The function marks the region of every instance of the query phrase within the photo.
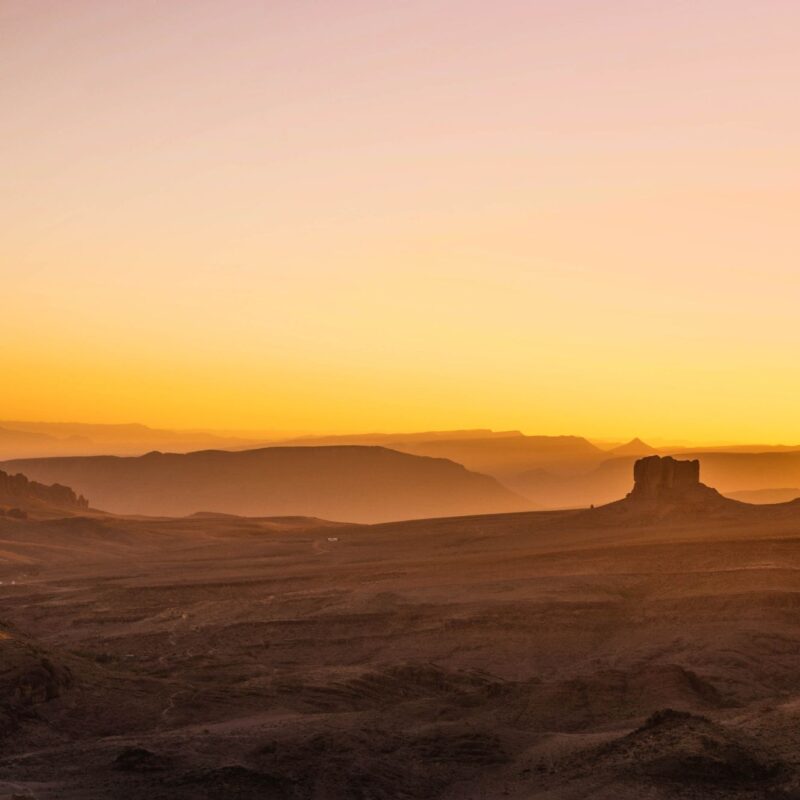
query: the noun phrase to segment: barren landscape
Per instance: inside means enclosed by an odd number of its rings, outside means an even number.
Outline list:
[[[798,269],[800,2],[741,0],[402,0],[0,0],[0,220],[0,800],[800,800],[800,273]]]
[[[48,520],[0,518],[0,578],[2,746],[0,789],[7,796],[42,798],[429,798],[790,798],[800,796],[800,648],[796,609],[800,596],[799,504],[755,507],[728,501],[685,475],[662,476],[656,463],[625,501],[598,509],[478,516],[355,527],[304,518],[245,518],[211,514],[169,519],[80,515]]]

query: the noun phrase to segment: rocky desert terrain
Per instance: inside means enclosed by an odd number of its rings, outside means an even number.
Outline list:
[[[210,514],[164,519],[75,514],[58,519],[0,519],[0,797],[82,800],[113,798],[273,798],[277,800],[413,799],[470,800],[576,800],[580,798],[800,798],[800,503],[755,507],[726,499],[698,482],[696,464],[654,458],[638,463],[635,490],[622,502],[596,509],[492,515],[368,525],[333,524],[310,518],[247,518]]]

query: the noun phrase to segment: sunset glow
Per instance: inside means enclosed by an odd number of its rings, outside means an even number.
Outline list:
[[[0,195],[2,417],[14,419],[138,422],[163,426],[324,432],[484,427],[540,433],[707,442],[800,442],[798,208],[800,204],[800,109],[792,102],[800,76],[800,4],[786,0],[704,0],[688,3],[579,0],[279,2],[200,0],[193,3],[8,0],[0,4],[3,191]]]

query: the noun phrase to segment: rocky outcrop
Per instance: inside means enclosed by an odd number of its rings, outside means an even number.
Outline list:
[[[72,674],[68,667],[55,663],[47,654],[31,643],[0,628],[0,738],[14,731],[21,720],[31,716],[36,706],[60,697],[74,683]]]
[[[26,510],[56,510],[76,512],[89,509],[88,500],[81,495],[77,495],[71,488],[58,484],[46,485],[30,480],[23,474],[11,475],[0,470],[0,513],[17,518],[24,518]]]
[[[634,486],[623,502],[635,509],[651,510],[661,513],[676,511],[683,512],[718,511],[743,505],[724,497],[714,489],[700,482],[700,464],[698,460],[678,460],[671,457],[650,456],[636,461],[634,465]]]
[[[667,708],[654,713],[638,728],[625,736],[600,746],[595,752],[593,762],[597,767],[644,779],[650,784],[666,783],[674,788],[680,785],[738,787],[752,785],[758,796],[774,796],[764,785],[786,773],[786,765],[771,758],[769,753],[761,750],[757,742],[703,716]],[[790,797],[780,791],[775,797]],[[692,793],[694,797],[709,795]]]
[[[675,497],[688,493],[692,493],[702,486],[700,482],[700,464],[698,460],[682,461],[669,457],[649,456],[636,461],[634,465],[634,487],[629,497],[639,499],[656,500]]]
[[[611,515],[614,520],[620,515],[647,520],[654,520],[660,518],[702,514],[725,515],[730,512],[737,513],[752,507],[724,497],[716,490],[700,482],[700,463],[696,460],[678,460],[668,456],[649,456],[638,460],[634,463],[634,486],[630,493],[622,500],[594,509],[598,515]]]

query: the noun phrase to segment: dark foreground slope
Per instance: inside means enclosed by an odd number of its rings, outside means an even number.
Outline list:
[[[487,476],[473,473],[450,461],[412,456],[379,447],[277,447],[237,452],[209,451],[181,454],[153,452],[141,457],[88,457],[22,460],[9,463],[35,480],[62,481],[91,497],[94,506],[116,513],[162,515],[183,515],[199,511],[213,511],[255,516],[300,515],[363,522],[511,511],[531,508],[531,504]]]
[[[43,522],[0,520],[0,664],[12,664],[14,673],[0,678],[0,701],[8,711],[6,733],[0,741],[0,794],[55,800],[254,798],[280,800],[501,800],[721,798],[790,800],[800,791],[800,525],[795,504],[766,508],[698,502],[690,512],[679,509],[680,487],[695,491],[666,466],[644,470],[642,496],[615,508],[429,520],[358,527],[216,517],[169,520],[71,519]],[[656,512],[665,489],[670,506]]]

